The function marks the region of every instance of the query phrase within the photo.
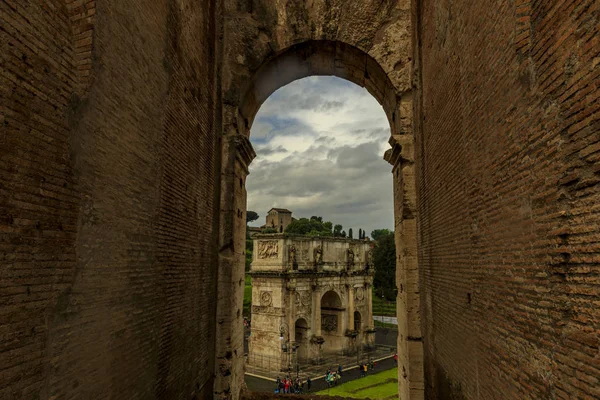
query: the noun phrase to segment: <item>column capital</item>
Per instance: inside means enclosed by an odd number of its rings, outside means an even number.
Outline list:
[[[410,163],[414,162],[414,144],[413,146],[414,138],[410,135],[392,135],[388,141],[392,148],[387,150],[384,155],[384,160],[391,164],[394,170],[403,163]]]
[[[247,174],[248,172],[248,167],[252,161],[256,156],[254,149],[247,136],[239,134],[229,136],[229,140],[235,150],[236,154],[236,160],[239,161],[244,168]]]

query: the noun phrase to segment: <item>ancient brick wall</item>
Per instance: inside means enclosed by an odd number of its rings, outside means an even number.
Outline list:
[[[216,283],[215,224],[216,174],[215,95],[218,81],[215,77],[215,2],[102,0],[95,1],[1,1],[0,6],[0,141],[2,183],[0,187],[1,233],[0,398],[101,398],[128,399],[211,397],[214,366],[214,340]]]
[[[0,3],[0,170],[2,182],[0,186],[0,247],[0,366],[0,399],[33,398],[45,392],[49,366],[48,342],[51,336],[49,323],[62,314],[67,315],[61,293],[66,293],[76,266],[75,246],[80,198],[69,157],[69,128],[67,118],[71,93],[75,90],[76,82],[68,11],[61,0],[44,3],[8,0]],[[63,309],[57,313],[52,310],[56,308]]]
[[[600,2],[595,0],[497,1],[477,0],[466,2],[424,0],[419,2],[416,65],[423,73],[415,117],[422,317],[425,349],[426,399],[460,398],[485,399],[600,398],[599,316],[600,268],[600,169],[599,100],[600,66]]]

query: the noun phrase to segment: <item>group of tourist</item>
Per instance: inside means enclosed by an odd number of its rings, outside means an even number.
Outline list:
[[[361,363],[358,365],[361,377],[368,375],[368,372],[374,370],[376,366],[376,362],[372,360],[368,361],[370,362]]]
[[[283,379],[279,379],[281,378],[277,376],[275,393],[284,394],[303,394],[306,385],[306,391],[310,391],[311,387],[311,380],[308,376],[305,381],[298,377],[294,379],[288,376]]]
[[[327,372],[325,376],[325,380],[329,388],[330,387],[336,385],[341,381],[342,370],[342,366],[341,363],[338,367],[337,371],[333,370],[332,370],[328,368]]]

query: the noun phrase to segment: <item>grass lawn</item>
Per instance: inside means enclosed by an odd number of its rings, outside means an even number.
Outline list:
[[[397,368],[396,368],[364,377],[316,393],[321,395],[342,396],[358,399],[368,398],[373,399],[378,399],[397,398],[398,394]]]
[[[372,295],[372,315],[385,316],[391,316],[396,317],[396,302],[387,300],[384,298],[378,297],[374,292]]]

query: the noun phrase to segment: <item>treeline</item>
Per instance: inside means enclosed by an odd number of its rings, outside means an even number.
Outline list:
[[[323,221],[322,216],[311,216],[310,219],[306,218],[302,218],[295,220],[286,227],[285,233],[301,235],[314,236],[336,237],[349,238],[354,239],[352,227],[349,229],[347,234],[346,232],[341,224],[334,224],[330,221]],[[362,229],[359,229],[359,233],[356,239],[365,239],[366,235]]]
[[[373,262],[375,269],[375,274],[373,284],[375,290],[375,295],[390,300],[395,300],[397,292],[395,275],[396,263],[396,252],[394,232],[387,229],[378,229],[371,232],[371,235],[375,243],[373,250]]]

